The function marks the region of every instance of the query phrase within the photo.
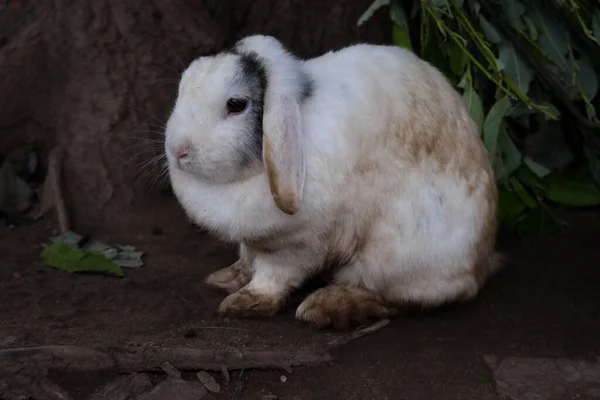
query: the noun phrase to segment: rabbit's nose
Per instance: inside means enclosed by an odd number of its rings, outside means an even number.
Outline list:
[[[171,153],[175,158],[179,160],[187,156],[190,152],[192,148],[192,143],[186,140],[183,143],[175,145],[170,146],[170,149],[169,149]]]

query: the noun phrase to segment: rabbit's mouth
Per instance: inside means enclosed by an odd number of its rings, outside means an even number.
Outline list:
[[[197,158],[196,154],[191,152],[185,156],[181,157],[174,157],[171,155],[168,156],[169,162],[169,168],[174,172],[185,173],[186,175],[190,175],[197,179],[205,181],[211,181],[211,175],[210,168],[206,168]]]
[[[184,156],[176,157],[167,151],[168,164],[171,174],[183,174],[191,178],[212,184],[229,184],[241,182],[252,178],[265,172],[261,158],[249,160],[241,156],[237,161],[230,158],[222,159],[217,159],[209,154],[201,154],[193,149]]]

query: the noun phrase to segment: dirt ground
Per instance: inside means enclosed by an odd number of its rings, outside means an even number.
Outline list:
[[[260,399],[267,394],[282,399],[332,400],[337,399],[451,400],[466,399],[484,400],[496,398],[492,373],[483,360],[483,355],[547,357],[600,361],[600,264],[598,256],[600,233],[600,212],[590,211],[569,216],[572,225],[563,236],[521,236],[505,233],[500,236],[500,246],[508,255],[508,265],[472,303],[394,319],[382,330],[351,342],[334,351],[333,362],[313,367],[294,368],[293,372],[249,370],[232,373],[232,382],[218,395],[217,399]],[[316,330],[293,320],[293,308],[301,299],[301,294],[277,317],[267,320],[225,320],[214,315],[223,295],[206,287],[202,281],[208,273],[235,260],[235,250],[219,243],[188,223],[181,209],[171,200],[140,207],[136,218],[128,218],[124,227],[107,226],[88,232],[109,243],[132,244],[145,251],[146,266],[136,270],[127,270],[123,279],[97,275],[69,274],[44,265],[40,255],[43,246],[53,234],[51,217],[30,225],[0,228],[0,348],[39,345],[123,346],[148,344],[216,349],[281,349],[316,348],[329,342],[337,333]],[[84,399],[112,377],[111,372],[62,374],[50,372],[51,379],[68,390],[74,399]]]

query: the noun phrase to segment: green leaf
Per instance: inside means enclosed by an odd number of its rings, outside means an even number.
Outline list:
[[[390,4],[390,18],[395,22],[398,27],[408,30],[408,21],[403,8],[398,1],[392,1]]]
[[[509,176],[506,172],[502,157],[496,156],[492,161],[492,168],[494,177],[498,185],[507,185]]]
[[[376,11],[380,8],[384,6],[388,5],[390,0],[375,0],[361,16],[357,22],[357,26],[360,26],[365,22],[370,19],[375,12]]]
[[[466,66],[468,61],[468,57],[461,48],[457,46],[453,46],[450,53],[450,66],[451,70],[455,75],[460,76],[465,72]]]
[[[501,125],[504,117],[512,105],[508,97],[503,97],[494,104],[485,118],[483,126],[483,142],[491,158],[496,156],[496,148]]]
[[[47,264],[58,269],[69,272],[100,272],[123,277],[124,273],[122,269],[100,254],[91,253],[87,253],[72,247],[65,243],[54,243],[43,250],[42,257]]]
[[[65,243],[86,253],[91,253],[101,255],[120,267],[133,268],[138,268],[144,265],[142,258],[144,254],[142,251],[138,251],[134,246],[128,245],[109,245],[101,241],[94,238],[87,238],[87,240],[83,241],[83,236],[71,231],[69,231],[61,235],[51,238],[52,243]],[[78,245],[83,242],[82,247]]]
[[[522,155],[521,153],[509,135],[504,125],[501,125],[498,137],[496,154],[492,164],[493,169],[496,180],[499,181],[506,182],[509,176],[522,165]]]
[[[546,114],[551,114],[556,120],[560,117],[560,112],[557,107],[552,104],[551,103],[542,101],[538,103],[538,106],[543,107],[545,108],[545,112],[548,113],[543,115],[546,120],[550,122],[551,118],[549,115]]]
[[[543,180],[547,185],[547,189],[544,196],[557,203],[574,207],[584,207],[600,205],[600,190],[590,185],[587,185],[570,179],[566,179],[555,175],[549,175]]]
[[[594,37],[600,41],[600,11],[596,10],[593,15],[592,20],[592,28]]]
[[[517,118],[523,116],[528,116],[536,113],[536,110],[521,101],[516,101],[509,111],[507,112],[507,116],[514,118]]]
[[[409,34],[408,30],[400,27],[394,23],[393,28],[393,40],[395,45],[399,47],[408,49],[412,50]]]
[[[500,130],[497,141],[497,151],[503,159],[503,163],[505,167],[505,173],[508,175],[514,171],[521,165],[522,161],[522,155],[505,128],[501,124]],[[484,133],[485,136],[485,130]]]
[[[390,4],[390,16],[394,23],[393,30],[393,34],[394,44],[398,46],[403,48],[412,49],[410,38],[407,18],[401,5],[396,0]]]
[[[532,188],[539,189],[545,189],[545,186],[541,178],[539,178],[524,162],[520,167],[515,170],[513,175],[522,183]]]
[[[530,85],[533,78],[533,74],[528,66],[517,53],[511,42],[502,42],[498,47],[500,61],[505,65],[504,72],[512,82],[516,84],[521,91],[526,94],[529,90]]]
[[[551,16],[543,9],[534,4],[531,17],[539,29],[541,29],[539,40],[540,47],[553,62],[565,72],[570,69],[566,58],[565,57],[569,49],[569,41],[568,32],[564,25]]]
[[[447,59],[444,55],[441,50],[441,44],[442,42],[438,36],[438,33],[436,29],[430,29],[428,37],[427,35],[427,40],[421,51],[421,57],[439,69],[443,72],[448,76],[450,75],[450,69],[449,64]]]
[[[463,89],[463,91],[468,87],[469,83],[469,71],[465,72],[461,78],[461,79],[457,85],[458,88]]]
[[[520,2],[516,0],[509,0],[504,3],[506,4],[505,13],[507,19],[510,24],[515,24],[520,17],[522,16],[525,11],[525,6]]]
[[[537,41],[538,39],[538,31],[537,29],[533,23],[529,18],[524,18],[525,23],[529,32],[530,37],[533,41]]]
[[[478,128],[479,133],[481,135],[483,128],[484,114],[482,102],[480,97],[474,89],[468,88],[463,94],[462,99],[467,108],[468,111]]]
[[[598,89],[598,79],[594,69],[592,66],[590,61],[586,57],[582,57],[578,62],[579,66],[578,80],[581,86],[582,91],[588,100],[592,100],[596,96]]]
[[[549,174],[551,171],[547,168],[536,162],[530,157],[528,156],[523,157],[523,161],[528,168],[539,177],[542,178]]]
[[[495,59],[496,68],[499,72],[504,70],[505,66],[504,65],[499,59]]]
[[[479,17],[480,24],[487,39],[492,43],[497,44],[501,42],[502,38],[497,29],[480,14]]]
[[[515,192],[519,197],[529,208],[534,209],[538,207],[538,204],[535,198],[532,197],[529,193],[523,186],[519,180],[514,177],[511,177],[510,181],[513,188]]]

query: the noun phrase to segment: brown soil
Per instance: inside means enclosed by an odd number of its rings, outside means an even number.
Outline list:
[[[599,213],[589,212],[571,217],[573,224],[564,236],[525,237],[509,234],[502,238],[501,245],[509,257],[507,268],[490,283],[476,300],[468,304],[397,319],[381,331],[352,342],[335,351],[333,363],[315,367],[296,368],[293,372],[249,370],[232,374],[232,382],[218,398],[227,399],[258,399],[269,393],[283,399],[446,399],[494,399],[495,395],[492,374],[482,360],[483,355],[492,354],[501,358],[511,356],[564,357],[599,361],[600,357],[600,267],[597,255],[600,221]],[[208,348],[262,349],[273,348],[282,349],[325,345],[336,333],[315,330],[293,320],[293,307],[300,299],[295,298],[282,314],[269,320],[225,320],[214,315],[222,295],[206,287],[202,281],[208,273],[235,260],[235,249],[224,246],[189,224],[177,204],[170,198],[163,203],[139,207],[134,217],[123,218],[122,226],[102,227],[102,221],[96,221],[94,235],[108,242],[136,245],[146,252],[146,265],[138,270],[128,270],[124,279],[97,275],[69,274],[45,266],[40,256],[42,245],[53,235],[50,218],[31,225],[0,228],[0,347],[58,344],[117,346],[146,344]],[[113,376],[109,370],[99,373],[51,373],[50,377],[71,392],[74,398],[83,399]],[[281,375],[288,377],[284,384],[280,379]]]

